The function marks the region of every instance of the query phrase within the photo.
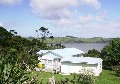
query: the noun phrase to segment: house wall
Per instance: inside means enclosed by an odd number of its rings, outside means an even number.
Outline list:
[[[42,57],[40,61],[41,61],[42,64],[45,64],[45,67],[46,71],[53,71],[53,69],[57,69],[60,68],[61,64],[60,59],[55,59],[44,57]]]
[[[70,67],[70,73],[79,73],[82,68],[83,67],[78,64],[71,64]]]
[[[78,64],[68,63],[61,63],[61,72],[64,73],[79,73],[79,72],[82,68],[83,67]]]
[[[101,60],[98,64],[96,73],[98,73],[95,75],[99,76],[102,71],[102,62]]]
[[[100,72],[101,74],[100,70],[101,70],[99,66],[97,65],[99,64],[85,64],[75,63],[77,64],[73,63],[61,63],[61,72],[64,73],[83,73],[84,69],[90,70],[90,73],[92,71],[93,72],[95,76],[99,76]]]

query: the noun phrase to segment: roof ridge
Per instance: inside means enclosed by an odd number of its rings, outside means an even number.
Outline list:
[[[62,58],[64,57],[60,55],[55,53],[54,51],[48,51],[52,53],[50,54],[54,54],[56,57],[57,55],[61,58]]]

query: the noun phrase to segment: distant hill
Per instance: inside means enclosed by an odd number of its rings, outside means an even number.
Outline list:
[[[48,43],[107,43],[113,38],[104,38],[100,37],[86,38],[81,38],[69,36],[65,36],[67,37],[54,37],[53,39],[47,38],[46,41]],[[28,38],[27,39],[31,40],[34,38]]]

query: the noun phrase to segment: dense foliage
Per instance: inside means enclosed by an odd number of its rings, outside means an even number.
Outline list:
[[[29,40],[20,36],[18,36],[16,31],[14,30],[7,31],[5,28],[1,27],[0,28],[0,84],[7,84],[5,83],[14,84],[19,84],[23,82],[28,79],[26,71],[29,70],[33,70],[36,65],[38,62],[36,54],[37,51],[41,49],[49,49],[50,47],[51,46],[47,46],[47,43],[39,42],[41,41],[36,39],[36,38],[32,40]]]
[[[17,62],[22,66],[24,64],[28,65],[28,66],[32,64],[37,63],[37,56],[35,54],[37,50],[37,48],[34,44],[33,46],[33,41],[28,40],[24,38],[23,38],[20,36],[15,35],[16,33],[16,32],[12,30],[9,32],[4,28],[2,27],[0,27],[0,38],[1,36],[0,41],[1,41],[0,44],[1,53],[3,54],[3,58],[7,59],[9,62],[9,60],[11,61],[18,60]],[[16,56],[15,57],[14,59],[11,59],[11,55],[9,55],[9,51],[10,53],[11,51],[15,51]],[[33,62],[34,62],[34,63],[30,63]]]
[[[89,50],[87,54],[86,52],[84,55],[86,57],[100,57],[100,52],[95,49],[91,49],[93,50]]]
[[[113,66],[120,65],[120,38],[113,38],[115,39],[111,40],[109,44],[102,49],[100,57],[104,60],[103,61],[104,67],[108,68],[112,68]]]
[[[24,82],[26,80],[28,80],[27,72],[21,68],[22,67],[18,64],[18,60],[16,58],[16,50],[11,49],[9,53],[9,55],[8,53],[5,59],[4,56],[1,52],[0,55],[0,84],[20,84]]]

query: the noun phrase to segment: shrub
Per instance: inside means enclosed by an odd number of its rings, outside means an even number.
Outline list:
[[[0,75],[1,73],[0,78],[0,84],[20,84],[27,80],[28,78],[27,73],[28,75],[28,73],[21,69],[19,65],[16,63],[13,65],[9,63],[6,62],[4,58],[0,55]]]
[[[112,69],[116,72],[119,77],[120,75],[120,65],[112,67]]]
[[[60,80],[62,81],[57,81],[56,84],[95,84],[96,77],[95,79],[95,77],[92,69],[84,69],[83,68],[82,73],[78,74],[71,74],[73,75],[72,79],[67,78]]]
[[[92,69],[84,69],[83,68],[82,73],[78,74],[78,82],[81,84],[95,84],[95,78],[94,73]]]

